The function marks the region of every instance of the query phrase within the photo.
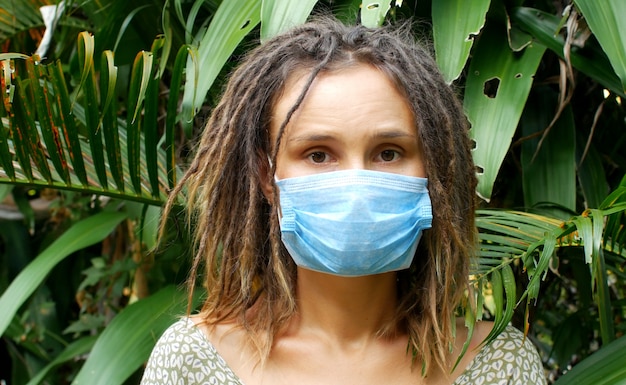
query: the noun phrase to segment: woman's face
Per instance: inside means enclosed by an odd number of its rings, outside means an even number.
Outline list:
[[[425,165],[412,114],[405,99],[382,72],[370,66],[361,65],[356,67],[320,74],[313,83],[300,107],[293,115],[284,132],[276,160],[276,178],[282,179],[319,173],[351,169],[365,169],[426,178]],[[294,76],[288,81],[282,97],[275,104],[270,128],[271,141],[275,143],[277,133],[288,112],[302,91],[307,76]]]

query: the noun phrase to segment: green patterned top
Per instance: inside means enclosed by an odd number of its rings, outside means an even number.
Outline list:
[[[141,385],[187,385],[196,384],[245,385],[229,367],[200,329],[196,327],[190,319],[184,318],[169,327],[158,341],[153,350],[141,381]],[[488,384],[515,385],[539,385],[546,383],[540,358],[532,343],[518,330],[510,326],[492,342],[485,346],[481,350],[452,385],[484,385]]]

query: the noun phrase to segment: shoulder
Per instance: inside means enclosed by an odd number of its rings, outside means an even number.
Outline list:
[[[517,384],[521,385],[532,384],[545,384],[546,382],[541,360],[533,344],[523,333],[512,326],[507,326],[507,328],[491,342],[482,347],[470,364],[459,378],[455,381],[454,385],[473,384]]]
[[[188,318],[183,318],[170,326],[158,340],[152,351],[142,378],[141,385],[201,383],[220,383],[237,385],[239,382],[201,330]]]

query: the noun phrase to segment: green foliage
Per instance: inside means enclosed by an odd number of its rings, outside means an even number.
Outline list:
[[[178,315],[182,314],[186,306],[185,301],[185,295],[172,286],[167,286],[149,297],[127,307],[117,316],[113,320],[103,332],[91,351],[89,357],[72,383],[77,384],[98,384],[107,385],[113,383],[122,383],[140,367],[148,358],[154,344],[163,331],[175,321]],[[99,373],[95,377],[94,373]]]
[[[185,314],[185,295],[175,288],[183,282],[188,268],[188,242],[175,219],[169,226],[162,250],[154,251],[160,207],[188,160],[192,138],[202,130],[203,104],[211,108],[229,71],[248,48],[321,10],[371,26],[413,18],[429,20],[433,30],[416,23],[416,34],[432,34],[437,61],[447,79],[461,91],[470,126],[479,178],[478,194],[486,200],[477,217],[480,241],[477,261],[472,267],[473,292],[464,307],[466,323],[471,329],[478,318],[495,320],[492,338],[511,321],[525,329],[539,348],[552,381],[577,364],[556,383],[615,384],[626,381],[620,358],[626,327],[619,321],[626,316],[626,193],[625,122],[626,46],[624,23],[614,16],[625,12],[622,0],[593,1],[577,0],[560,10],[550,1],[444,1],[357,1],[148,0],[139,5],[125,0],[68,2],[55,27],[46,57],[31,56],[43,36],[44,23],[37,10],[46,0],[0,1],[0,42],[8,53],[0,54],[2,94],[0,105],[0,203],[0,292],[1,353],[10,356],[9,383],[91,383],[97,378],[109,384],[136,383],[154,341],[175,316]]]
[[[602,385],[620,385],[626,383],[626,368],[623,363],[623,354],[626,347],[626,337],[622,337],[617,340],[605,346],[576,366],[570,371],[558,380],[554,385],[560,385],[564,384],[573,385],[593,384]]]
[[[524,107],[519,101],[527,101],[534,75],[546,48],[538,44],[529,45],[520,54],[510,50],[505,35],[493,30],[486,30],[477,43],[476,56],[470,63],[464,97],[464,107],[471,126],[471,137],[475,142],[474,159],[478,169],[478,184],[477,191],[480,196],[487,200],[491,199],[491,192],[500,167],[516,129]]]
[[[263,21],[260,33],[262,41],[283,31],[298,24],[305,22],[312,10],[317,0],[310,0],[295,2],[288,2],[276,0],[267,0],[262,2],[261,17]]]
[[[626,25],[621,19],[621,15],[626,14],[626,3],[618,0],[609,0],[601,2],[597,2],[590,0],[575,0],[574,2],[584,16],[586,21],[602,47],[603,51],[608,57],[613,69],[621,80],[622,86],[622,92],[626,92],[626,40],[623,38],[626,34]]]
[[[479,33],[485,23],[485,18],[490,4],[489,0],[469,2],[461,0],[442,0],[432,2],[433,34],[437,63],[447,82],[451,82],[459,77],[465,65],[475,38]]]
[[[0,304],[4,312],[0,318],[0,334],[3,334],[22,303],[32,294],[43,279],[59,262],[72,253],[101,241],[124,219],[124,214],[104,212],[97,215],[91,216],[84,220],[75,224],[53,243],[24,269],[11,283],[0,298]]]

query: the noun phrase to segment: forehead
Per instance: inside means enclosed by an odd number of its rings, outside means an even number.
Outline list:
[[[367,64],[357,64],[331,70],[325,70],[319,73],[307,89],[307,82],[311,74],[311,70],[297,70],[288,77],[282,90],[275,98],[272,104],[270,130],[270,136],[274,144],[280,127],[285,121],[290,110],[296,105],[299,98],[305,93],[305,97],[290,118],[290,125],[306,109],[309,113],[309,120],[311,109],[321,120],[331,111],[348,107],[362,105],[364,113],[372,111],[367,111],[368,103],[380,110],[382,102],[386,102],[390,110],[394,109],[394,104],[399,104],[403,110],[412,110],[404,91],[399,89],[396,81],[383,70]],[[385,114],[392,111],[380,111]]]

